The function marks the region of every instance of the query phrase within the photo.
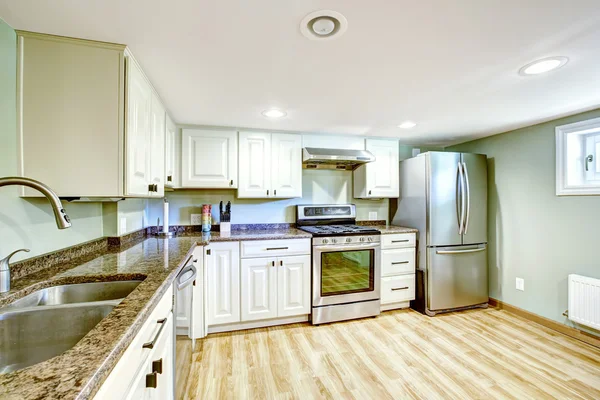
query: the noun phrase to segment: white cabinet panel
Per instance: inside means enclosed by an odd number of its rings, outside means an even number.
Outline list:
[[[381,245],[382,249],[404,248],[416,246],[416,233],[404,233],[402,234],[390,234],[382,235],[381,241]]]
[[[126,195],[149,195],[149,184],[151,180],[150,161],[150,120],[152,97],[152,89],[143,76],[136,63],[128,57],[126,61],[127,77],[127,106],[126,119],[127,123],[126,138]]]
[[[213,243],[205,248],[207,254],[205,260],[207,264],[207,297],[208,319],[207,324],[212,325],[228,323],[240,322],[240,271],[239,242],[225,242],[221,243]]]
[[[277,260],[278,282],[277,286],[278,292],[278,296],[277,317],[284,317],[308,314],[310,313],[311,291],[310,287],[311,281],[311,258],[308,254],[303,256],[298,256],[282,257]]]
[[[182,129],[182,187],[195,188],[238,188],[237,173],[238,165],[237,132],[231,131],[215,131],[195,129]]]
[[[239,176],[238,197],[243,198],[262,198],[272,195],[271,184],[271,134],[252,132],[239,132]]]
[[[241,286],[242,310],[242,321],[248,321],[272,318],[277,316],[277,270],[275,258],[257,258],[255,259],[242,259],[241,264]]]
[[[151,104],[150,123],[149,162],[151,174],[150,184],[155,185],[151,191],[151,196],[164,197],[165,158],[165,134],[166,116],[164,107],[157,96],[153,93]]]
[[[302,136],[293,134],[272,134],[272,145],[271,168],[272,172],[271,181],[271,186],[274,197],[287,198],[302,197]]]
[[[374,154],[376,160],[359,167],[354,171],[354,198],[394,198],[399,197],[399,155],[398,140],[393,140],[366,139],[366,149]]]
[[[293,239],[271,240],[267,240],[245,241],[241,242],[241,250],[242,258],[261,257],[271,257],[280,256],[301,255],[310,254],[312,249],[311,244],[311,239],[308,238],[304,239]]]
[[[409,301],[415,299],[415,274],[411,274],[407,275],[401,275],[382,278],[381,293],[381,305],[392,303]]]
[[[165,178],[164,182],[166,187],[177,187],[181,186],[180,179],[181,164],[180,155],[181,142],[179,133],[175,125],[168,115],[166,116],[165,147]]]
[[[413,246],[412,248],[405,248],[385,250],[381,250],[381,272],[382,276],[388,276],[411,273],[415,274],[415,268],[416,250]]]

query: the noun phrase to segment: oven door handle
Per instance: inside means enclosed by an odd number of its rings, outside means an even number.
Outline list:
[[[354,244],[335,246],[330,245],[326,245],[314,246],[313,249],[321,252],[334,251],[346,251],[359,250],[372,249],[376,249],[380,247],[380,243],[360,243],[358,244]]]

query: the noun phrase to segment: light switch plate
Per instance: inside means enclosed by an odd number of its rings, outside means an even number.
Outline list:
[[[525,290],[524,285],[524,279],[522,278],[518,278],[517,276],[516,281],[516,289],[522,291],[524,291]]]
[[[202,223],[202,218],[201,220],[202,215],[200,214],[191,214],[191,225],[201,225]]]
[[[369,212],[368,218],[370,219],[368,220],[374,221],[372,220],[377,220],[377,216],[378,216],[377,212]]]

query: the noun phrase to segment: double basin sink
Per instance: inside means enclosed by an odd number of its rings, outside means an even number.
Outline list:
[[[33,365],[61,354],[74,346],[105,317],[130,293],[139,285],[142,281],[126,281],[100,282],[53,286],[36,291],[10,304],[0,308],[0,374],[7,373]]]

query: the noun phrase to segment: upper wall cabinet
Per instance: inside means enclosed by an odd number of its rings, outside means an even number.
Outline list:
[[[237,174],[238,166],[237,132],[233,131],[194,129],[182,129],[182,169],[181,186],[185,188],[238,188]]]
[[[125,46],[18,31],[18,75],[17,79],[18,129],[20,148],[20,175],[43,181],[62,197],[161,197],[164,183],[164,148],[165,110],[149,82]],[[38,192],[24,187],[23,196],[40,196]]]
[[[366,139],[366,149],[375,155],[376,161],[358,167],[354,172],[354,198],[395,198],[399,197],[399,149],[397,140]]]
[[[277,134],[253,132],[239,132],[239,175],[238,198],[285,198],[302,197],[302,162],[301,158],[302,146],[302,140],[301,135],[291,134]]]
[[[181,140],[179,131],[169,116],[167,114],[166,119],[165,146],[165,187],[175,188],[181,186],[181,161],[180,163]]]

